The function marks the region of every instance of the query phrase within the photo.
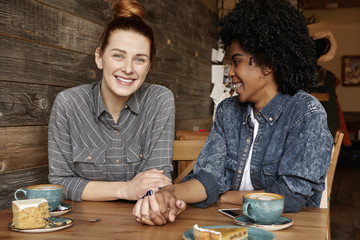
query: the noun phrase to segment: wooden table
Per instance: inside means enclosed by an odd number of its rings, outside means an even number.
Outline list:
[[[91,219],[102,218],[100,222],[93,223],[80,221],[75,220],[73,226],[59,231],[47,233],[21,233],[12,231],[7,228],[12,219],[12,213],[11,209],[0,210],[0,239],[57,239],[61,240],[74,239],[78,240],[85,239],[95,239],[99,240],[103,239],[154,240],[181,240],[184,232],[192,228],[195,223],[200,226],[219,225],[233,225],[231,219],[217,212],[218,208],[232,208],[238,206],[227,204],[221,204],[213,205],[205,209],[201,209],[190,206],[182,213],[178,217],[174,223],[169,223],[163,226],[146,226],[138,223],[132,215],[133,202],[121,201],[113,202],[65,202],[73,206],[72,211],[62,216],[74,219]],[[308,239],[325,239],[328,209],[306,208],[296,214],[285,214],[283,215],[294,220],[294,225],[286,229],[273,232],[277,239]]]

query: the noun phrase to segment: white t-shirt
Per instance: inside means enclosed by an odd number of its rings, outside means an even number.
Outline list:
[[[253,186],[251,182],[250,173],[250,166],[253,149],[254,143],[258,132],[259,124],[257,120],[254,117],[253,109],[251,109],[250,119],[254,126],[253,139],[249,153],[246,163],[244,171],[242,178],[242,181],[239,190],[242,191],[250,191],[254,190]]]

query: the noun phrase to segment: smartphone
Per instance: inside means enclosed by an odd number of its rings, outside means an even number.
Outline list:
[[[241,216],[242,214],[242,210],[239,208],[235,208],[231,209],[219,209],[218,212],[225,215],[225,216],[229,217],[233,219],[238,216]]]

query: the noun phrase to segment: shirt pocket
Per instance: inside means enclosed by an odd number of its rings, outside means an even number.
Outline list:
[[[131,180],[135,175],[143,170],[143,165],[145,164],[146,160],[144,156],[142,148],[139,146],[132,146],[126,149],[126,157],[127,171],[126,176],[127,174],[127,180]]]
[[[102,180],[104,179],[103,172],[103,167],[106,163],[106,149],[83,148],[82,149],[76,148],[75,148],[73,152],[73,161],[75,165],[75,170],[78,175],[84,178],[91,180]]]
[[[278,170],[280,162],[279,160],[275,161],[272,161],[263,163],[262,166],[263,171],[265,179],[266,186],[268,186],[270,185],[278,179]]]

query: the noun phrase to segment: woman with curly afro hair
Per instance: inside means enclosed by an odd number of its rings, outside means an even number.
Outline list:
[[[298,212],[304,207],[319,207],[322,193],[325,186],[325,180],[331,157],[333,139],[328,129],[326,112],[318,100],[304,91],[313,85],[315,79],[316,63],[314,43],[310,37],[304,16],[286,0],[241,0],[231,12],[220,21],[219,37],[229,50],[231,61],[231,67],[228,73],[232,80],[233,87],[238,95],[227,98],[218,105],[212,130],[197,160],[192,173],[185,178],[182,183],[164,187],[154,195],[148,196],[138,201],[134,209],[134,214],[140,222],[151,225],[164,224],[168,221],[174,221],[177,214],[184,210],[187,202],[202,208],[217,202],[241,204],[243,195],[250,192],[266,192],[282,194],[285,200],[284,212]]]

